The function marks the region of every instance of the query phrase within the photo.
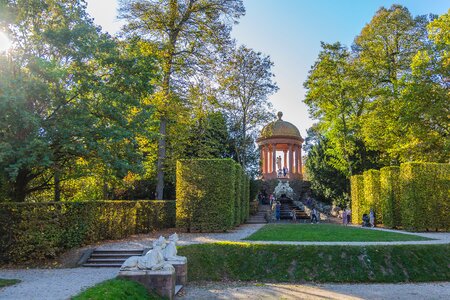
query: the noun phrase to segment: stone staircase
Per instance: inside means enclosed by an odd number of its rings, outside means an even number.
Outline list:
[[[265,218],[266,213],[271,210],[269,205],[259,205],[258,211],[257,214],[253,215],[250,216],[246,223],[249,224],[266,224],[267,222],[267,220]]]
[[[122,249],[94,249],[84,254],[80,260],[83,260],[81,264],[84,267],[115,267],[117,268],[122,266],[123,262],[127,259],[132,256],[141,256],[145,254],[145,249],[136,250]]]
[[[291,213],[294,208],[296,213],[297,220],[302,219],[307,219],[311,218],[305,213],[305,211],[298,208],[294,205],[292,200],[288,198],[281,198],[280,200],[281,206],[280,215],[280,219],[292,219]]]

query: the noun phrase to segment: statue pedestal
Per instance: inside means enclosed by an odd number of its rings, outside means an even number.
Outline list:
[[[176,285],[180,285],[185,286],[187,283],[187,260],[186,262],[178,261],[173,261],[169,260],[166,262],[170,264],[175,268],[176,280]]]
[[[135,281],[140,283],[144,285],[147,290],[152,292],[155,291],[161,296],[166,297],[170,300],[174,299],[175,295],[176,275],[175,271],[168,271],[160,270],[156,271],[148,270],[134,270],[130,271],[120,271],[117,277]]]

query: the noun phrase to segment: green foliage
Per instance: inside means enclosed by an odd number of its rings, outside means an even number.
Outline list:
[[[249,180],[250,180],[248,176],[246,175],[244,171],[240,171],[242,172],[242,183],[243,187],[242,191],[241,214],[242,218],[241,219],[241,223],[246,223],[244,222],[248,219],[249,213],[249,209],[250,211],[249,204],[250,199],[249,192],[250,194],[249,185],[250,185]]]
[[[391,166],[380,169],[380,193],[381,209],[383,217],[383,225],[386,227],[390,227],[392,228],[401,226],[401,214],[400,195],[400,191],[399,176],[400,168],[396,166]]]
[[[369,214],[371,208],[375,213],[376,223],[382,223],[382,215],[380,197],[380,172],[377,170],[368,170],[363,173],[364,181],[364,201],[360,206],[360,210],[364,213]]]
[[[107,239],[119,239],[138,233],[147,233],[157,229],[172,227],[175,225],[175,201],[145,201],[99,201],[44,203],[0,203],[0,262],[4,263],[11,262],[22,262],[30,260],[38,260],[55,257],[66,249],[88,244]]]
[[[441,229],[450,230],[450,219],[448,215],[450,204],[449,192],[450,188],[450,164],[424,163],[405,163],[400,166],[401,201],[402,223],[405,228],[414,230]]]
[[[351,207],[352,213],[351,215],[353,224],[360,224],[362,221],[362,216],[364,212],[361,206],[364,202],[364,179],[363,175],[355,175],[350,178],[351,185]]]
[[[243,207],[243,194],[244,196],[243,190],[245,187],[243,183],[243,179],[242,168],[240,165],[235,165],[235,184],[234,205],[234,226],[238,226],[242,221],[242,216],[245,212],[245,207]]]
[[[448,254],[450,250],[450,244],[438,245],[412,245],[378,246],[322,246],[271,245],[243,243],[217,243],[192,245],[179,248],[179,254],[187,257],[189,264],[188,276],[190,281],[251,281],[274,282],[290,282],[297,283],[302,281],[325,282],[411,282],[448,281],[450,277],[450,270],[448,266]]]
[[[235,162],[230,159],[198,159],[194,160],[179,160],[177,163],[177,177],[176,192],[177,196],[176,207],[176,226],[190,230],[211,231],[228,230],[234,227],[234,218],[235,198],[237,198],[235,186],[236,182],[235,177]]]
[[[21,280],[15,279],[4,279],[0,278],[0,288],[7,287],[5,286],[10,286],[18,283],[22,281]]]
[[[411,241],[432,240],[420,236],[391,232],[368,230],[364,228],[358,228],[333,224],[268,224],[253,234],[246,238],[246,240],[257,241],[309,241],[313,242],[317,241],[322,242],[364,242],[393,241]]]
[[[166,299],[154,293],[149,293],[145,287],[141,284],[137,282],[129,280],[121,279],[112,279],[100,283],[94,286],[89,288],[77,295],[71,298],[73,300],[100,300],[104,299],[127,300],[159,300]]]

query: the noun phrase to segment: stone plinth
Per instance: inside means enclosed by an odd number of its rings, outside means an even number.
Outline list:
[[[187,260],[186,262],[178,261],[172,261],[170,260],[166,262],[170,264],[175,268],[176,278],[176,285],[181,285],[185,286],[187,283]]]
[[[134,270],[130,271],[120,271],[117,277],[135,281],[140,283],[144,285],[148,291],[155,292],[164,297],[166,297],[171,300],[174,299],[175,294],[175,290],[176,276],[175,271],[166,271],[162,270],[158,271],[146,270]]]

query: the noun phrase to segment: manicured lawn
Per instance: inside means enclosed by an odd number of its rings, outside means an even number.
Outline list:
[[[16,279],[4,279],[0,278],[0,288],[16,284],[20,282],[20,280]]]
[[[258,241],[318,241],[322,242],[349,241],[355,242],[370,241],[410,241],[431,240],[420,236],[398,233],[388,232],[376,230],[357,228],[348,226],[344,226],[332,224],[269,224],[245,239],[247,240]]]
[[[357,282],[412,282],[445,281],[450,280],[450,245],[400,245],[378,246],[348,246],[286,245],[235,243],[217,243],[213,244],[199,244],[180,247],[178,251],[179,255],[187,256],[189,264],[188,271],[189,281],[248,281],[277,282],[300,282],[304,281],[323,282],[344,282],[348,283]]]
[[[98,284],[84,291],[78,295],[72,298],[72,300],[101,300],[105,299],[124,300],[158,300],[165,299],[155,294],[151,294],[146,290],[144,286],[136,282],[122,279],[111,279]]]

